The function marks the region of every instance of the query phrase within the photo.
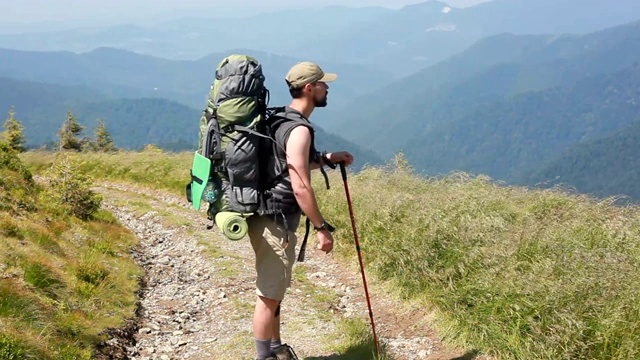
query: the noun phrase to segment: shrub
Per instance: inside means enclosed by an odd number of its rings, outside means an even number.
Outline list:
[[[43,193],[43,200],[59,206],[72,215],[83,220],[91,219],[100,208],[102,201],[102,196],[96,193],[91,190],[92,180],[89,176],[80,172],[77,164],[73,163],[65,153],[60,153],[50,169],[46,174],[49,182],[49,186]]]

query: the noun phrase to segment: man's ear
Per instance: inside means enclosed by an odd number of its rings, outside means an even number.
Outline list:
[[[304,87],[304,92],[309,93],[311,93],[313,90],[313,85],[311,84],[306,84]]]

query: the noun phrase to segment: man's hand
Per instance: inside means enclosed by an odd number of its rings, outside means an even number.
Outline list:
[[[326,253],[328,253],[332,251],[333,247],[333,238],[331,232],[330,232],[326,230],[322,230],[318,231],[317,236],[319,242],[317,248],[322,251]]]
[[[348,152],[344,151],[340,151],[338,152],[329,153],[328,152],[327,157],[331,163],[337,164],[342,162],[346,166],[348,166],[352,164],[354,160],[354,157]]]

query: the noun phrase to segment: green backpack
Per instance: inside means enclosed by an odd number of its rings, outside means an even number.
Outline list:
[[[199,144],[192,167],[192,180],[187,186],[187,196],[195,209],[199,211],[202,199],[209,204],[208,215],[212,221],[218,213],[235,213],[245,216],[256,212],[261,204],[258,190],[260,186],[259,151],[267,111],[268,91],[264,84],[265,80],[261,65],[255,58],[244,55],[234,54],[225,58],[218,64],[206,107],[200,120]]]
[[[194,155],[191,173],[191,180],[186,187],[187,198],[195,210],[199,210],[203,201],[209,204],[207,215],[213,223],[209,228],[218,227],[229,240],[241,240],[248,232],[246,219],[255,214],[283,214],[285,209],[296,204],[284,203],[274,204],[274,199],[281,199],[279,190],[274,187],[285,171],[275,160],[279,146],[275,139],[275,130],[285,123],[307,126],[312,130],[312,150],[310,154],[310,162],[316,152],[313,143],[313,128],[309,122],[287,112],[284,107],[268,108],[269,91],[266,87],[261,63],[256,59],[247,55],[233,54],[225,58],[218,64],[206,107],[200,119],[199,146]],[[307,220],[307,226],[304,243],[308,236],[309,224]],[[327,182],[326,173],[321,169]]]

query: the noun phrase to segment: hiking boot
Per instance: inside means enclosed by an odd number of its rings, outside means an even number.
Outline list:
[[[299,360],[299,359],[293,350],[292,347],[286,344],[283,344],[278,347],[272,351],[272,355],[275,356],[275,359],[280,360]]]

